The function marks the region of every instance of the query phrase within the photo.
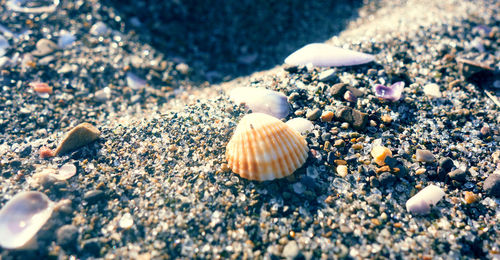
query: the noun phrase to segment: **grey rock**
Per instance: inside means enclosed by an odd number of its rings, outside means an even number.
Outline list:
[[[446,158],[442,158],[439,162],[438,169],[438,174],[447,174],[451,171],[454,166],[454,164],[452,159],[448,157],[444,157]]]
[[[40,39],[36,44],[36,49],[31,53],[35,56],[39,56],[40,57],[45,56],[59,49],[59,47],[57,44],[50,40],[46,39]]]
[[[416,160],[420,162],[433,162],[435,159],[434,155],[428,150],[418,149],[417,148],[416,155]]]
[[[388,172],[382,172],[378,178],[378,182],[379,181],[381,186],[386,187],[387,187],[391,185],[395,182],[396,179],[395,176]]]
[[[484,192],[489,195],[498,198],[500,198],[500,174],[492,174],[484,181],[483,188]]]
[[[344,83],[338,83],[334,85],[329,89],[331,95],[335,97],[336,98],[342,98],[344,95],[347,89],[347,87],[348,85]]]
[[[456,169],[448,173],[448,176],[453,180],[461,182],[465,182],[467,179],[466,180],[467,173],[464,171],[460,169]]]
[[[57,230],[56,234],[57,240],[57,244],[66,249],[71,248],[75,248],[78,236],[78,230],[75,226],[71,225],[64,225]]]
[[[99,190],[93,190],[86,192],[82,198],[90,204],[93,204],[99,201],[105,197],[105,193],[103,191]]]
[[[318,119],[321,115],[321,110],[318,108],[311,110],[307,112],[306,117],[309,120],[313,121]]]

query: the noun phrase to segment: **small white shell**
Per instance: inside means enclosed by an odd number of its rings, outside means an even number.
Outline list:
[[[126,75],[127,84],[131,89],[135,90],[139,90],[144,88],[145,86],[146,88],[147,83],[145,80],[139,77],[133,73],[132,72],[128,72]]]
[[[314,127],[313,123],[310,121],[304,118],[294,118],[287,121],[286,124],[297,131],[302,134],[304,134],[311,131]]]
[[[435,205],[443,198],[445,194],[443,190],[439,187],[434,185],[429,185],[416,194],[412,197],[406,202],[406,210],[414,214],[426,214],[430,212],[431,205]]]
[[[237,87],[232,90],[229,95],[232,101],[239,105],[244,104],[247,108],[251,109],[255,113],[264,113],[273,116],[277,118],[284,118],[289,114],[290,108],[288,103],[287,98],[284,94],[274,91],[262,88],[241,87]]]
[[[260,113],[249,114],[242,118],[226,148],[226,155],[229,167],[243,178],[262,181],[280,178],[290,175],[301,166],[304,164],[308,156],[308,148],[306,140],[296,131],[278,119],[266,114]]]
[[[311,64],[314,66],[324,67],[339,66],[350,66],[368,63],[374,60],[374,56],[368,54],[332,46],[327,44],[319,43],[313,43],[305,46],[291,54],[285,59],[285,63],[291,65],[306,65]]]
[[[55,203],[50,200],[45,194],[33,191],[23,192],[16,195],[8,202],[4,206],[0,211],[0,246],[10,249],[18,248],[22,247],[29,242],[50,217],[52,213]]]

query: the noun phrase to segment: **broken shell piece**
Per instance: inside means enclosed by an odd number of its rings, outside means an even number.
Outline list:
[[[278,119],[269,115],[261,113],[249,114],[242,118],[226,148],[226,157],[228,161],[228,165],[232,170],[243,178],[262,181],[271,180],[288,176],[304,164],[308,156],[308,148],[306,140],[296,131]]]
[[[50,200],[45,194],[33,191],[23,192],[17,194],[8,202],[4,206],[0,211],[0,246],[9,249],[21,248],[30,241],[51,216],[55,203]]]
[[[232,101],[239,105],[244,104],[247,108],[251,109],[255,113],[264,113],[273,116],[277,118],[285,118],[289,113],[290,109],[287,98],[284,94],[274,91],[262,88],[241,87],[237,87],[230,92],[229,96]]]
[[[324,67],[341,66],[350,66],[359,65],[371,62],[374,60],[374,56],[368,54],[332,46],[332,45],[321,43],[312,43],[301,48],[290,55],[285,60],[286,64],[298,66],[299,65],[306,65],[311,64],[314,66]]]
[[[292,119],[287,121],[286,124],[297,131],[298,132],[302,134],[307,134],[305,133],[310,132],[313,130],[314,126],[312,122],[304,118],[294,118]]]
[[[28,7],[27,5],[27,1],[30,5],[34,5],[33,4],[28,2],[38,2],[36,1],[15,0],[11,0],[7,2],[7,6],[12,10],[17,12],[28,13],[45,13],[54,12],[59,4],[60,0],[53,0],[53,1],[51,5],[43,6],[39,6],[41,5],[35,3],[34,7]],[[44,2],[42,1],[38,1],[42,3]]]
[[[63,140],[60,144],[55,151],[56,155],[61,155],[70,152],[88,144],[94,141],[99,138],[100,132],[97,128],[92,125],[88,123],[83,123],[78,125],[68,132]]]
[[[433,185],[429,185],[416,194],[412,197],[406,202],[406,210],[414,214],[426,214],[430,212],[431,206],[435,206],[445,195],[444,191],[440,187]]]
[[[376,96],[382,99],[388,100],[393,102],[397,101],[401,98],[403,89],[404,89],[405,83],[402,81],[394,83],[390,86],[386,86],[381,84],[378,84],[373,87],[373,91],[374,91]]]

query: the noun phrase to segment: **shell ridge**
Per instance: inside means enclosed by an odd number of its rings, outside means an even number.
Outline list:
[[[277,136],[281,129],[280,129],[279,125],[271,125],[269,130],[275,134],[269,134],[270,138],[273,142],[273,146],[275,147],[275,151],[279,151],[279,155],[275,152],[275,158],[271,162],[271,166],[274,174],[277,175],[282,176],[284,171],[285,173],[287,168],[286,162],[285,164],[283,160],[285,156],[285,154]]]
[[[282,131],[280,137],[285,149],[286,149],[289,154],[289,156],[282,157],[285,162],[289,171],[294,172],[296,167],[294,161],[298,161],[298,156],[296,152],[293,148],[292,142],[287,133],[289,131]]]

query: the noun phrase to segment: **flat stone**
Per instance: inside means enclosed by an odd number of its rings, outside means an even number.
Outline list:
[[[423,87],[424,94],[429,97],[434,98],[440,98],[442,97],[442,93],[441,93],[439,85],[432,83],[433,84],[428,84]]]
[[[78,125],[68,132],[65,137],[56,150],[56,155],[62,155],[66,153],[71,152],[96,140],[99,138],[100,132],[97,128],[92,125],[88,123],[83,123]]]
[[[61,246],[61,247],[65,249],[72,248],[76,248],[76,244],[78,236],[78,230],[75,226],[71,225],[64,225],[57,230],[56,234],[57,240],[57,244]]]
[[[386,187],[387,187],[393,184],[396,180],[395,176],[392,174],[388,172],[383,172],[378,178],[378,180],[381,186]]]
[[[32,55],[41,57],[53,53],[54,51],[59,49],[59,46],[54,42],[50,40],[43,38],[45,39],[40,39],[36,44],[36,48],[32,53]]]
[[[465,182],[467,179],[466,180],[467,173],[464,171],[460,169],[456,169],[448,173],[448,176],[453,180],[461,182]]]
[[[94,204],[96,203],[105,197],[105,193],[103,191],[99,190],[93,190],[86,192],[82,198],[90,204]]]
[[[433,162],[435,159],[434,155],[428,150],[418,149],[417,148],[416,155],[416,161],[423,162]]]
[[[282,256],[288,259],[293,259],[297,257],[299,255],[300,251],[298,245],[296,241],[292,240],[293,241],[289,241],[285,246],[282,253]]]
[[[500,174],[492,174],[488,176],[488,178],[484,181],[483,188],[484,192],[489,195],[493,196],[497,198],[500,198]]]
[[[318,108],[311,110],[306,113],[306,118],[309,120],[313,121],[318,119],[321,115],[321,110]]]
[[[343,121],[350,123],[354,128],[358,129],[362,129],[365,127],[368,122],[368,114],[364,113],[361,112],[355,109],[353,109],[349,107],[341,107],[335,110],[335,117]]]
[[[330,94],[336,98],[342,98],[344,95],[347,89],[347,87],[348,85],[344,83],[338,83],[332,86],[331,86],[329,90]]]

